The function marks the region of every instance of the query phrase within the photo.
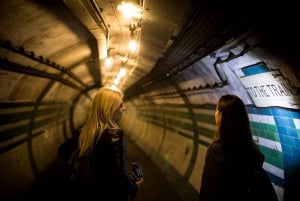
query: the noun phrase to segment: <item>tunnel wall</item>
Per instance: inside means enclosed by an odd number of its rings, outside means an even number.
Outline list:
[[[181,79],[174,77],[170,80],[166,80],[164,84],[160,83],[160,89],[149,93],[133,100],[128,103],[128,110],[122,122],[123,127],[130,136],[154,161],[183,200],[196,200],[199,192],[204,161],[207,146],[211,143],[215,128],[214,114],[217,101],[221,95],[229,93],[239,95],[246,104],[249,115],[252,134],[254,139],[265,156],[264,168],[270,178],[275,189],[279,200],[293,200],[297,194],[296,190],[299,185],[300,153],[300,125],[299,96],[299,78],[295,67],[276,52],[263,46],[253,37],[254,41],[249,42],[247,48],[241,48],[240,43],[231,44],[220,50],[214,56],[210,55],[200,61],[198,65],[183,70],[180,74]],[[201,75],[192,79],[186,79],[187,75],[191,74],[190,70],[194,68],[201,68],[204,73],[218,64],[223,80],[210,70],[210,77],[205,80],[212,85],[200,86],[204,84]],[[272,84],[268,78],[260,76],[272,74],[272,79],[279,81],[273,87],[274,91],[261,88],[255,95],[251,88],[247,92],[245,80],[248,76],[260,86]],[[215,81],[208,80],[215,76]],[[262,101],[257,100],[260,97]]]
[[[0,183],[1,189],[0,191],[2,196],[9,196],[22,191],[36,182],[37,178],[41,178],[45,176],[45,172],[49,171],[50,167],[53,168],[56,164],[58,156],[57,151],[59,145],[71,136],[69,121],[69,105],[65,103],[49,102],[33,103],[35,102],[26,102],[12,101],[8,103],[1,103],[0,106],[1,110],[0,115],[1,118],[0,123],[1,128],[0,132],[1,152],[1,160]]]
[[[296,190],[299,185],[300,137],[299,90],[299,71],[291,59],[287,61],[283,55],[266,47],[258,41],[251,38],[247,41],[231,43],[193,65],[184,69],[169,79],[164,80],[159,83],[159,87],[127,102],[128,110],[121,124],[126,133],[151,157],[183,200],[195,200],[199,191],[205,154],[207,146],[211,143],[215,128],[213,115],[218,98],[223,94],[232,93],[241,97],[247,106],[249,114],[253,136],[266,157],[264,166],[276,190],[279,200],[290,200],[297,195]],[[80,98],[79,91],[70,87],[60,85],[53,81],[46,79],[36,79],[32,76],[25,76],[1,69],[0,87],[3,94],[0,105],[0,132],[1,154],[0,191],[1,195],[12,194],[26,189],[38,179],[43,178],[48,170],[55,168],[56,162],[59,157],[57,150],[60,145],[72,135],[72,130],[83,123],[89,110],[90,99],[84,95]],[[288,87],[281,92],[282,96],[277,102],[272,100],[256,102],[246,89],[247,79],[252,76],[262,78],[256,80],[262,84],[270,81],[260,77],[262,73],[272,74],[274,80],[279,80]],[[39,94],[34,91],[36,82],[41,86]],[[45,95],[44,99],[35,97],[40,94]],[[76,103],[72,102],[76,97],[79,99]]]

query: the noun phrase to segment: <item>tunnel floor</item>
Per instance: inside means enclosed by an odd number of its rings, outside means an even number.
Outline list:
[[[175,191],[172,188],[163,175],[159,169],[155,164],[138,146],[133,143],[134,142],[127,137],[127,159],[128,163],[136,161],[142,165],[144,176],[144,182],[140,188],[136,197],[134,201],[182,201]],[[51,200],[69,199],[73,197],[70,192],[70,188],[65,178],[64,166],[61,165],[48,177],[42,181],[35,184],[30,190],[23,194],[17,196],[17,200],[20,200],[20,198],[39,199],[44,201]]]

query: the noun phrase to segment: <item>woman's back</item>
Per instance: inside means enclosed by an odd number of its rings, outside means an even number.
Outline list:
[[[228,145],[220,141],[216,141],[210,145],[207,151],[206,166],[204,170],[202,179],[206,182],[202,182],[202,186],[200,194],[203,198],[203,200],[224,200],[225,198],[229,199],[246,200],[248,193],[249,178],[251,174],[252,167],[261,167],[263,160],[263,154],[254,152],[249,148],[245,148],[245,146],[238,146]]]
[[[202,178],[199,200],[203,201],[236,200],[250,201],[252,196],[248,193],[255,190],[250,188],[253,183],[254,173],[258,171],[265,173],[262,167],[264,159],[264,156],[253,140],[250,128],[250,125],[247,110],[242,100],[238,96],[227,94],[229,95],[223,95],[219,100],[216,108],[215,117],[217,128],[213,142],[208,148],[206,155]],[[273,187],[268,177],[258,177],[264,179],[263,183],[267,184],[268,189],[265,189],[265,192],[271,192],[271,194],[267,196],[264,194],[257,195],[261,197],[274,197],[274,193],[272,194]],[[255,201],[260,199],[255,197]]]

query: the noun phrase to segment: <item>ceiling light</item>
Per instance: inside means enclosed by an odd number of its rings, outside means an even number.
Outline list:
[[[133,52],[137,49],[137,42],[134,40],[130,40],[129,45],[129,49],[132,53]]]
[[[109,57],[108,56],[105,60],[105,66],[107,67],[111,67],[112,63],[112,59]]]
[[[127,70],[125,68],[121,68],[119,73],[121,77],[124,77],[126,74]]]
[[[120,80],[121,79],[116,79],[118,78],[114,79],[114,84],[115,86],[119,84]]]
[[[129,19],[133,17],[138,18],[136,19],[141,19],[142,17],[142,8],[141,8],[138,6],[134,5],[130,3],[127,3],[123,2],[116,8],[121,11],[125,17]]]

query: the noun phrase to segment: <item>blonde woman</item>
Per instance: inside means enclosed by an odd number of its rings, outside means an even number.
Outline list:
[[[79,156],[82,158],[89,158],[88,163],[90,164],[85,167],[85,173],[80,180],[81,184],[81,189],[78,189],[82,196],[95,198],[97,200],[103,200],[126,201],[130,198],[134,198],[137,192],[139,186],[143,181],[143,177],[138,181],[133,181],[128,177],[126,161],[126,146],[125,135],[118,125],[118,121],[122,120],[123,113],[126,109],[123,101],[121,92],[110,88],[103,87],[98,90],[92,102],[91,112],[86,123],[82,129],[78,140],[79,150]]]

